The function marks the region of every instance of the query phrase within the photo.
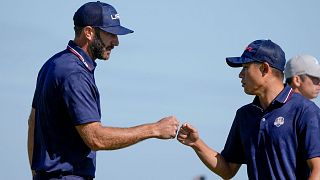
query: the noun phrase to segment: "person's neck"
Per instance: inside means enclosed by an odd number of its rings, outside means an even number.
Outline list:
[[[268,107],[272,102],[280,93],[284,88],[284,84],[280,81],[276,81],[266,84],[265,88],[266,87],[261,93],[262,94],[258,95],[261,107],[264,109],[267,109]]]
[[[80,38],[75,38],[74,41],[74,43],[82,49],[86,54],[90,56],[92,60],[95,60],[89,50],[89,46],[88,42],[85,41]]]
[[[301,90],[301,92],[299,87],[297,87],[291,86],[293,91],[293,92],[301,94],[301,95],[310,100],[311,100],[317,97],[318,96],[313,96],[307,93],[303,93],[305,92]]]

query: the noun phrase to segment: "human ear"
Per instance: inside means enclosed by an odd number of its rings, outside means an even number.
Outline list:
[[[262,73],[263,76],[268,73],[271,69],[271,68],[268,63],[264,63],[266,62],[262,63],[261,62],[260,68],[259,68],[261,73]]]
[[[92,41],[94,37],[94,28],[91,27],[91,26],[87,26],[83,28],[83,31],[86,38],[90,41]]]
[[[298,75],[294,75],[292,78],[292,86],[295,87],[299,87],[301,83],[301,79]]]

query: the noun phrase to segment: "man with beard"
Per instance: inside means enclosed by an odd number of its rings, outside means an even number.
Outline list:
[[[87,3],[80,7],[75,13],[73,18],[74,22],[75,37],[74,40],[69,42],[66,49],[56,54],[45,63],[39,72],[29,120],[28,139],[28,149],[29,159],[33,175],[33,179],[39,180],[56,179],[71,180],[75,179],[80,180],[95,178],[96,160],[96,151],[101,150],[113,150],[127,147],[149,138],[167,139],[171,139],[175,137],[179,124],[178,120],[172,116],[166,117],[154,123],[140,125],[134,127],[124,128],[106,127],[101,124],[101,114],[99,93],[95,83],[94,72],[96,65],[95,59],[108,60],[112,49],[119,44],[117,35],[124,35],[134,32],[120,25],[119,15],[111,5],[99,1]]]

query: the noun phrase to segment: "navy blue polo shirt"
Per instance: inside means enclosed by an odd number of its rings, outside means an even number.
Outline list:
[[[34,96],[32,106],[36,111],[35,120],[35,126],[34,149],[32,163],[32,169],[37,171],[54,172],[63,171],[61,172],[94,177],[96,164],[96,153],[89,148],[84,142],[76,130],[75,126],[96,121],[100,121],[101,117],[99,93],[95,83],[94,75],[94,71],[96,64],[85,52],[71,40],[65,50],[56,54],[45,63],[39,72]]]
[[[301,95],[293,92],[290,86],[286,85],[285,87],[268,108],[264,110],[260,107],[259,99],[256,97],[253,102],[238,109],[224,148],[221,154],[227,161],[240,164],[247,164],[247,171],[249,179],[307,179],[310,174],[309,168],[306,162],[308,159],[320,156],[320,110],[314,103],[306,99]]]

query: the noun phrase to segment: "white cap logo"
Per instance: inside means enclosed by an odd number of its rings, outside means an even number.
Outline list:
[[[120,19],[120,15],[118,14],[114,14],[116,15],[111,15],[111,19],[113,20]]]

